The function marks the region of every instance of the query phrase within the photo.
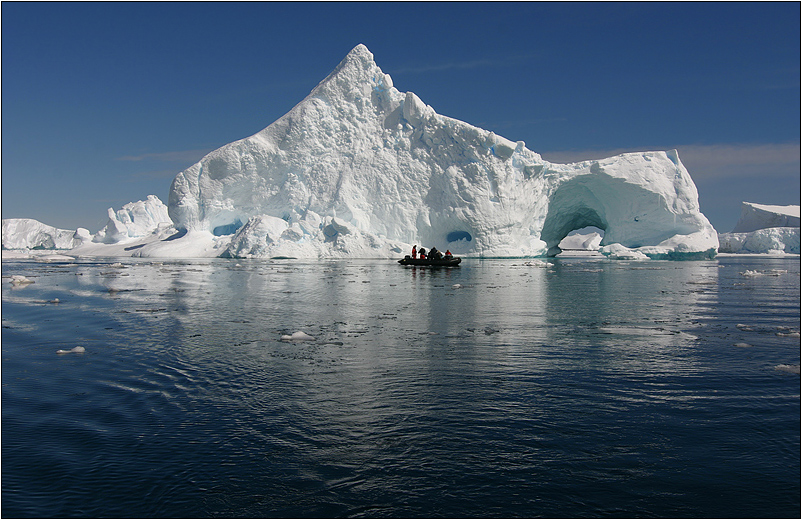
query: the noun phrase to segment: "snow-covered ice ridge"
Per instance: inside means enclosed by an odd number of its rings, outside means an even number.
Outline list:
[[[484,257],[521,257],[559,254],[559,242],[571,231],[592,225],[605,231],[600,251],[615,258],[676,258],[713,257],[718,247],[717,233],[699,209],[697,189],[675,151],[628,153],[606,159],[569,164],[550,163],[518,142],[437,113],[412,92],[399,92],[364,45],[358,45],[309,95],[285,115],[255,135],[221,147],[175,177],[169,193],[168,210],[174,229],[167,224],[151,231],[150,237],[132,236],[131,225],[110,211],[110,222],[104,230],[75,250],[83,254],[125,255],[155,257],[221,256],[225,257],[386,258],[408,252],[413,244],[450,250],[457,255]]]
[[[751,253],[800,254],[800,206],[796,205],[783,206],[765,205],[743,202],[741,216],[732,233],[719,233],[720,253]]]
[[[615,244],[652,256],[713,255],[718,247],[717,233],[699,210],[697,189],[675,151],[630,153],[607,159],[570,164],[549,163],[523,144],[437,113],[411,92],[399,92],[364,45],[358,45],[308,96],[284,116],[254,136],[223,146],[176,176],[171,187],[168,208],[175,227],[188,233],[173,244],[235,233],[223,256],[369,257],[398,255],[415,244],[448,248],[461,255],[493,257],[537,256],[558,253],[557,244],[572,230],[593,225],[606,231],[602,245]],[[143,250],[141,255],[163,253],[163,249]]]

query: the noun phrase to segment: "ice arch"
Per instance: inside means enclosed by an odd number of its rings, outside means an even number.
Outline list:
[[[593,191],[586,185],[590,182],[579,182],[573,181],[565,184],[558,189],[551,198],[546,218],[541,233],[541,240],[546,242],[548,249],[547,256],[555,256],[561,252],[559,244],[571,231],[591,226],[601,229],[607,233],[608,224],[606,207]]]
[[[605,231],[601,246],[618,243],[630,249],[659,243],[681,233],[690,233],[696,230],[692,226],[677,218],[676,212],[672,212],[665,197],[645,186],[605,174],[597,169],[589,175],[581,175],[562,183],[550,196],[548,210],[541,233],[541,240],[547,243],[547,256],[554,256],[560,253],[559,243],[573,230],[593,226]]]
[[[469,242],[472,240],[471,234],[465,231],[453,231],[447,234],[446,241],[449,242],[455,242],[461,240],[465,240]]]

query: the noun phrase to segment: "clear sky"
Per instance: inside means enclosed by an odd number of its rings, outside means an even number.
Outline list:
[[[739,216],[741,201],[783,205],[800,203],[800,2],[625,3],[492,3],[474,2],[282,3],[140,2],[32,3],[2,2],[2,218],[27,217],[64,229],[85,227],[94,233],[106,224],[106,210],[154,194],[166,202],[173,176],[220,146],[259,132],[298,103],[359,43],[364,43],[400,91],[412,91],[439,113],[493,131],[556,162],[605,157],[627,151],[677,149],[699,190],[702,210],[720,233],[732,230]]]

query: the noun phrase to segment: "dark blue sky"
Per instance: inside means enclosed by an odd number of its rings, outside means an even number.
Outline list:
[[[412,91],[439,113],[494,131],[555,161],[597,158],[627,151],[677,148],[699,190],[702,210],[720,232],[733,229],[743,200],[767,204],[800,204],[800,2],[627,3],[427,3],[190,3],[30,3],[2,2],[2,217],[30,217],[61,228],[87,227],[94,233],[106,223],[106,209],[155,194],[166,202],[171,178],[213,149],[260,131],[301,101],[357,43],[364,43],[400,91]]]

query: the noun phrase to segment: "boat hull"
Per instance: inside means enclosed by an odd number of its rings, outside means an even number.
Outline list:
[[[402,265],[434,267],[455,267],[459,265],[461,261],[461,258],[442,259],[438,260],[430,259],[421,259],[417,258],[413,259],[408,255],[397,262]]]

